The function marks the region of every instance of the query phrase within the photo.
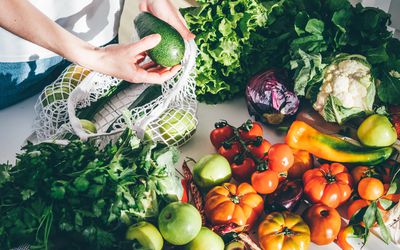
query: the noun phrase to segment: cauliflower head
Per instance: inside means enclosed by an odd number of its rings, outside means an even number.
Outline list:
[[[356,55],[339,55],[329,66],[325,67],[322,84],[317,95],[315,103],[313,105],[314,109],[322,115],[326,121],[332,122],[336,122],[340,124],[352,117],[364,113],[368,113],[372,111],[375,94],[375,86],[374,79],[371,73],[371,68],[364,56]]]

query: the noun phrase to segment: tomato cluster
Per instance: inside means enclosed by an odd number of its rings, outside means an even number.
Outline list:
[[[285,144],[280,143],[272,145],[269,141],[263,138],[263,127],[257,122],[249,120],[237,128],[224,121],[219,122],[215,124],[215,129],[211,131],[210,138],[211,142],[217,150],[219,154],[225,157],[231,164],[232,175],[235,180],[240,183],[245,182],[250,182],[255,190],[261,194],[268,194],[273,192],[277,187],[279,182],[282,178],[287,176],[287,172],[294,162],[294,156],[290,147]]]

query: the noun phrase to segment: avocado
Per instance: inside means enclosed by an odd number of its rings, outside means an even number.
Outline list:
[[[185,46],[184,41],[182,37],[177,30],[167,23],[160,19],[147,12],[143,12],[136,17],[134,21],[135,26],[139,36],[141,39],[149,35],[153,34],[157,34],[161,35],[161,42],[155,47],[149,50],[148,53],[149,57],[156,63],[162,66],[167,67],[171,67],[176,65],[180,63],[183,58],[185,50]]]

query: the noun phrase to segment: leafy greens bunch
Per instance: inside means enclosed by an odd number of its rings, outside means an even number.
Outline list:
[[[0,166],[0,246],[7,249],[28,243],[31,249],[118,249],[129,243],[124,242],[125,230],[130,223],[146,219],[154,219],[163,203],[177,198],[181,194],[180,183],[176,178],[174,165],[178,159],[178,153],[176,149],[153,143],[142,143],[130,130],[126,130],[115,144],[110,144],[101,150],[90,142],[72,141],[65,145],[50,143],[28,144],[23,148],[24,152],[19,155],[15,166],[4,164]]]

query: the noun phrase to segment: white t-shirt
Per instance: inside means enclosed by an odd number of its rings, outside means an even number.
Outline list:
[[[31,3],[48,17],[75,35],[88,42],[96,46],[104,45],[109,42],[117,35],[118,31],[121,13],[124,4],[124,0],[30,0]],[[4,29],[0,28],[0,62],[18,62],[29,61],[51,57],[56,55],[56,54],[21,38],[9,32]]]

